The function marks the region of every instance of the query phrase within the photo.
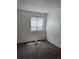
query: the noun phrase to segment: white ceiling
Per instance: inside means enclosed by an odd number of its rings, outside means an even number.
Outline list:
[[[17,8],[20,9],[33,11],[42,12],[48,13],[49,12],[52,10],[53,10],[57,9],[61,7],[61,0],[17,0]]]

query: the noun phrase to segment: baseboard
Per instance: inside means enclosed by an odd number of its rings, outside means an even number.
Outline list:
[[[56,47],[60,49],[62,48],[59,47],[47,40],[48,42],[52,44]]]

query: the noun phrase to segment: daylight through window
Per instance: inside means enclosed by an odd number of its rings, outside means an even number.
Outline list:
[[[36,17],[31,17],[31,31],[42,31],[43,29],[43,24],[44,18]]]

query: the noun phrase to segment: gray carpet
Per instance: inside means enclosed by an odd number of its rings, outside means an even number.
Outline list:
[[[34,44],[36,43],[30,44],[24,44],[18,45],[17,52],[17,59],[61,59],[61,49],[57,47],[46,41],[40,41],[40,43]]]

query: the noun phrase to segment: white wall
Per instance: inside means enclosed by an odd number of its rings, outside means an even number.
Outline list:
[[[47,23],[47,28],[46,26],[47,32],[47,40],[55,45],[59,47],[61,47],[61,9],[60,8],[58,9],[53,11],[48,14]]]
[[[33,11],[37,12],[35,11],[39,12],[43,12],[47,13],[50,12],[51,9],[53,9],[53,10],[61,7],[61,0],[17,0],[17,8],[20,9]]]
[[[36,12],[26,11],[18,9],[17,12],[17,43],[27,42],[27,41],[40,40],[47,38],[46,37],[45,22],[44,24],[43,31],[38,33],[36,32],[31,32],[31,21],[30,17],[33,16],[44,17],[44,21],[46,21],[46,14],[44,13],[40,13]]]

